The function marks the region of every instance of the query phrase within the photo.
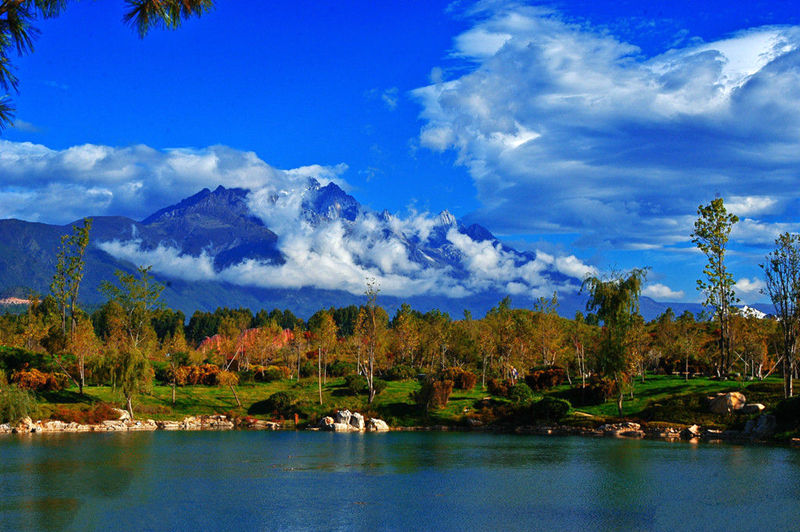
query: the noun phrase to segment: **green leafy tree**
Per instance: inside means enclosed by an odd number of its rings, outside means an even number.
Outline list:
[[[50,286],[52,295],[57,304],[59,313],[61,332],[63,343],[67,342],[70,336],[76,333],[79,308],[78,304],[79,290],[84,274],[85,261],[84,257],[89,243],[89,236],[92,225],[92,218],[84,218],[82,226],[72,226],[72,235],[62,235],[56,258],[56,271]],[[85,385],[84,372],[85,363],[82,352],[77,352],[79,380],[70,374],[70,378],[77,383],[81,394]],[[66,327],[68,310],[70,327]]]
[[[153,312],[160,307],[160,296],[165,286],[153,281],[150,273],[151,266],[137,268],[137,275],[125,273],[121,271],[115,272],[119,286],[106,282],[101,285],[101,291],[105,293],[109,300],[116,303],[122,311],[116,330],[120,341],[114,342],[117,346],[113,374],[114,381],[123,393],[129,413],[133,419],[132,400],[134,395],[146,389],[152,380],[153,372],[150,366],[146,351],[151,347],[149,340],[156,342],[155,333],[152,327]]]
[[[133,349],[139,349],[148,332],[154,332],[151,325],[153,313],[161,307],[160,298],[164,286],[154,280],[150,274],[151,266],[137,268],[137,275],[126,273],[118,270],[114,273],[120,286],[117,286],[106,281],[101,284],[101,290],[109,300],[117,303],[123,311],[123,321],[122,326],[127,335]]]
[[[581,289],[589,291],[588,311],[597,310],[597,316],[603,326],[601,336],[600,350],[598,354],[601,371],[617,383],[618,393],[617,405],[620,417],[622,415],[623,395],[623,385],[628,378],[631,365],[628,345],[629,335],[634,326],[639,307],[639,299],[643,282],[647,272],[646,267],[633,270],[625,276],[616,273],[606,280],[594,276],[586,278]]]
[[[56,17],[67,7],[68,0],[2,0],[0,4],[0,85],[7,91],[18,91],[19,80],[13,73],[13,66],[9,56],[15,52],[18,56],[33,52],[33,43],[39,32],[33,25],[35,19]],[[127,8],[123,18],[124,22],[135,28],[142,38],[153,28],[175,29],[185,20],[194,16],[199,16],[213,8],[214,0],[126,0]],[[14,107],[7,97],[0,100],[0,129],[13,124]]]
[[[760,266],[764,270],[766,281],[766,288],[764,292],[769,295],[775,309],[775,314],[778,318],[782,335],[782,359],[784,371],[784,394],[787,398],[793,396],[793,387],[792,378],[797,347],[798,331],[800,327],[800,238],[797,234],[783,233],[775,241],[776,248],[768,254],[765,263]]]
[[[716,198],[707,205],[698,207],[698,218],[694,224],[693,241],[706,256],[708,261],[703,272],[707,278],[696,281],[698,289],[706,295],[704,305],[714,309],[720,330],[718,372],[723,371],[726,375],[730,370],[732,362],[730,343],[730,319],[731,307],[739,300],[735,297],[733,276],[728,270],[725,262],[726,248],[733,225],[738,222],[738,217],[727,212],[722,198]]]

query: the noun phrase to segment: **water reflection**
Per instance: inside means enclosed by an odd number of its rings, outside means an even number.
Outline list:
[[[678,526],[699,529],[747,528],[746,523],[757,523],[759,529],[792,529],[800,518],[800,451],[772,448],[669,444],[649,441],[440,433],[338,434],[281,432],[180,432],[172,433],[61,435],[0,439],[0,528],[38,530],[67,529],[344,529],[533,530],[578,529],[670,530]]]
[[[2,511],[11,521],[4,519],[4,526],[11,524],[14,529],[60,530],[70,526],[83,504],[94,499],[115,499],[124,495],[134,480],[139,465],[148,459],[148,435],[141,434],[86,435],[82,434],[43,434],[7,438],[2,443],[4,466],[0,473],[2,485]]]

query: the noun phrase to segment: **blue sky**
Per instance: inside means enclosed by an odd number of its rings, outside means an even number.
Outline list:
[[[256,186],[269,169],[296,169],[340,182],[363,204],[412,217],[414,212],[449,210],[459,218],[480,223],[516,247],[577,259],[584,267],[605,270],[651,265],[647,294],[659,300],[700,300],[694,286],[704,263],[689,241],[696,208],[719,194],[742,219],[732,237],[730,263],[743,301],[762,301],[759,264],[778,232],[798,229],[797,187],[800,159],[800,16],[794,2],[576,2],[531,3],[489,2],[220,2],[214,11],[173,32],[154,31],[143,40],[121,22],[123,2],[75,2],[58,18],[41,22],[34,54],[18,59],[17,128],[5,130],[0,148],[0,216],[65,224],[86,214],[120,214],[141,218],[208,185]]]

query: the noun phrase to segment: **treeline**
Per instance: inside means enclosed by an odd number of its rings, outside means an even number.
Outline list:
[[[50,296],[33,300],[25,314],[0,316],[0,344],[20,348],[33,355],[0,357],[0,385],[7,379],[49,383],[72,382],[82,391],[85,384],[108,384],[122,391],[131,410],[131,398],[157,378],[174,387],[189,383],[228,385],[233,393],[240,380],[316,377],[321,387],[328,375],[364,377],[370,402],[379,391],[381,378],[411,378],[426,375],[432,391],[456,384],[447,375],[473,374],[494,390],[512,389],[523,376],[536,383],[541,371],[553,370],[582,391],[602,389],[604,398],[615,394],[621,412],[624,393],[633,379],[656,373],[761,379],[777,371],[785,377],[785,395],[791,397],[800,313],[800,237],[782,234],[764,266],[767,288],[779,318],[761,319],[737,311],[733,278],[723,261],[729,233],[738,219],[726,211],[721,197],[699,208],[693,239],[709,261],[698,286],[707,298],[708,316],[676,315],[670,310],[648,323],[639,313],[638,303],[647,268],[583,281],[588,300],[587,311],[568,320],[558,315],[558,297],[540,298],[532,309],[514,309],[508,296],[479,319],[466,312],[458,320],[438,310],[421,312],[403,304],[391,317],[379,304],[379,288],[374,280],[367,280],[364,305],[319,310],[305,322],[290,311],[220,308],[213,312],[196,311],[190,317],[165,307],[159,298],[164,287],[153,280],[146,266],[131,274],[117,271],[115,283],[102,283],[107,302],[90,315],[76,306],[91,220],[62,238]],[[46,370],[67,377],[25,376],[23,371]]]

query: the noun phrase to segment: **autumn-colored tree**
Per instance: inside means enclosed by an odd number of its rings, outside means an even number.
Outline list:
[[[514,323],[510,306],[511,302],[510,298],[506,297],[499,303],[497,307],[493,307],[486,315],[485,320],[488,323],[493,335],[495,348],[499,361],[503,378],[507,378],[509,374],[509,361],[512,353],[514,334]]]
[[[375,278],[367,279],[365,294],[367,299],[366,305],[360,310],[357,328],[358,334],[362,341],[366,358],[360,370],[366,377],[368,388],[368,403],[372,403],[375,396],[374,376],[376,361],[383,351],[385,344],[385,336],[388,320],[385,312],[376,304],[380,288]]]
[[[419,321],[415,316],[411,308],[407,303],[403,303],[397,312],[392,322],[392,346],[393,352],[399,356],[400,363],[414,365],[415,359],[415,355],[419,348],[422,340]]]
[[[551,298],[540,297],[534,305],[533,340],[534,349],[540,357],[540,363],[544,366],[552,366],[556,364],[560,355],[564,349],[565,339],[565,331],[562,325],[562,321],[557,312],[558,306],[557,294],[555,292]]]
[[[82,395],[85,384],[86,374],[86,360],[91,360],[99,356],[102,346],[100,340],[96,337],[93,326],[89,317],[84,315],[84,317],[79,318],[76,322],[67,342],[67,350],[73,354],[76,358],[79,378],[79,390]]]
[[[337,328],[332,316],[326,311],[321,311],[314,316],[309,322],[309,327],[312,334],[312,339],[317,348],[318,368],[318,387],[320,404],[323,404],[322,387],[324,378],[326,382],[327,364],[327,358],[329,353],[335,348],[337,340]],[[323,364],[325,368],[323,377]]]

